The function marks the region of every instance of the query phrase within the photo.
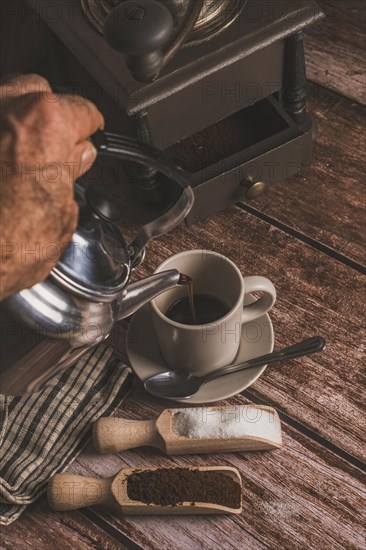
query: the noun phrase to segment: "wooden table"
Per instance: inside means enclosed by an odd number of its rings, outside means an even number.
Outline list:
[[[321,0],[328,18],[309,30],[306,40],[309,83],[309,106],[319,125],[313,164],[294,179],[277,185],[253,203],[241,203],[190,229],[181,228],[149,245],[147,259],[137,275],[149,274],[167,255],[191,248],[207,248],[224,254],[236,262],[244,274],[260,273],[272,279],[278,291],[278,300],[271,314],[275,331],[275,344],[278,348],[317,333],[327,338],[327,347],[324,353],[269,368],[258,381],[229,403],[249,402],[270,404],[278,410],[282,419],[284,447],[279,451],[168,458],[150,448],[101,457],[88,448],[68,470],[73,473],[107,476],[115,473],[123,466],[224,464],[236,466],[242,473],[244,512],[239,516],[226,517],[146,518],[126,518],[100,507],[61,514],[50,512],[44,499],[29,507],[19,520],[2,531],[0,548],[15,549],[31,548],[76,549],[99,548],[190,549],[336,549],[365,548],[364,517],[365,505],[364,472],[366,459],[363,380],[365,312],[365,125],[365,3],[361,0]],[[162,409],[163,405],[139,390],[130,397],[118,414],[135,419],[146,418]],[[120,324],[113,342],[121,347],[124,340],[126,324]]]

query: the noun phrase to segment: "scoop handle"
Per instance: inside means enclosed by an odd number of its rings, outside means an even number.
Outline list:
[[[85,477],[69,474],[57,474],[48,482],[47,496],[48,502],[51,508],[56,511],[67,511],[100,504],[110,505],[114,503],[114,499],[111,492],[111,485],[113,478],[100,479]]]
[[[97,420],[93,426],[93,442],[95,449],[101,453],[115,453],[142,446],[148,446],[159,447],[159,434],[157,433],[155,420],[146,420],[138,421],[113,417],[105,417]]]

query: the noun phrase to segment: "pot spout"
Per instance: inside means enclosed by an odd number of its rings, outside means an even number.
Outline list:
[[[182,275],[178,270],[173,269],[157,273],[129,285],[122,296],[118,318],[120,320],[134,313],[146,303],[150,301],[163,292],[181,284],[185,284]]]

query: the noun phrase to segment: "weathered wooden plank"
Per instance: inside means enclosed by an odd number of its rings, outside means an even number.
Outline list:
[[[271,452],[237,453],[169,457],[149,448],[125,452],[118,455],[99,455],[90,446],[68,470],[83,475],[107,476],[115,474],[120,468],[127,466],[216,465],[220,464],[233,465],[239,469],[243,478],[243,512],[240,516],[167,518],[161,517],[124,517],[120,514],[101,507],[95,509],[96,513],[118,530],[125,533],[144,548],[155,549],[181,549],[201,548],[207,550],[239,548],[258,549],[262,548],[285,549],[316,548],[362,548],[364,543],[362,512],[365,496],[362,485],[362,477],[359,471],[284,423],[284,449]],[[161,411],[164,404],[140,391],[136,393],[124,405],[119,414],[132,419],[150,418]],[[228,401],[232,404],[248,402],[241,396]]]
[[[300,174],[286,181],[279,182],[271,186],[265,194],[247,204],[254,209],[323,244],[350,259],[363,265],[366,265],[365,235],[365,210],[366,200],[364,151],[366,146],[366,131],[365,127],[366,113],[365,108],[321,87],[309,84],[309,109],[317,121],[318,127],[318,134],[315,141],[312,164]]]
[[[30,506],[17,521],[6,527],[1,527],[0,536],[0,548],[8,550],[27,550],[31,549],[48,550],[89,550],[93,548],[103,548],[103,550],[124,550],[125,546],[109,535],[90,521],[79,511],[72,513],[57,513],[50,510],[43,496],[38,502]]]
[[[357,272],[263,221],[234,206],[207,221],[188,229],[181,227],[149,244],[146,259],[135,276],[151,273],[160,262],[172,254],[188,249],[203,248],[219,252],[233,260],[245,275],[261,274],[270,278],[276,286],[278,294],[277,302],[271,314],[275,332],[275,344],[278,348],[316,334],[322,335],[327,341],[327,349],[322,353],[270,367],[253,387],[265,399],[275,404],[290,416],[357,458],[365,459],[365,439],[363,414],[364,392],[362,384],[363,344],[366,278]],[[125,231],[126,235],[132,236],[133,231]]]
[[[308,78],[313,81],[338,92],[361,103],[366,103],[366,59],[365,55],[366,45],[366,3],[362,0],[349,0],[345,2],[341,0],[318,0],[318,3],[327,16],[306,30],[305,48]]]
[[[244,274],[263,273],[273,280],[278,290],[278,302],[272,314],[276,335],[276,345],[283,345],[317,332],[329,339],[327,353],[269,369],[254,387],[262,396],[299,421],[357,457],[363,458],[363,438],[362,397],[360,388],[361,342],[364,304],[362,291],[365,280],[361,275],[266,223],[237,208],[233,207],[208,221],[189,229],[181,228],[149,245],[147,259],[136,276],[152,271],[161,260],[173,253],[189,248],[209,248],[227,255],[237,263]],[[294,441],[300,439],[300,448],[285,439],[285,451],[290,448],[295,450],[284,462],[269,464],[267,455],[257,459],[250,456],[217,458],[241,466],[248,488],[243,496],[250,504],[244,516],[245,521],[223,518],[210,522],[208,518],[173,521],[159,518],[144,520],[138,518],[121,520],[103,509],[98,510],[102,520],[110,522],[117,532],[124,533],[145,548],[174,548],[178,539],[181,543],[179,548],[217,548],[221,547],[270,548],[338,547],[361,548],[360,524],[351,524],[359,521],[360,503],[360,490],[354,491],[354,476],[358,479],[357,470],[288,427],[286,431]],[[122,458],[93,456],[93,474],[108,475],[124,465],[172,464],[172,460],[150,452],[144,455],[141,451],[122,454]],[[80,473],[92,473],[88,454],[73,466]],[[189,464],[193,457],[181,457],[174,463]],[[324,501],[319,497],[319,486],[326,487]],[[205,457],[195,457],[196,462],[212,460]],[[329,457],[330,465],[317,462]],[[132,236],[131,226],[124,234]],[[25,519],[21,519],[14,526],[20,526]],[[317,449],[315,458],[311,451]],[[319,501],[320,508],[314,505]]]

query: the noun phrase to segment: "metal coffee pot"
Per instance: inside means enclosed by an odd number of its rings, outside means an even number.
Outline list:
[[[182,221],[193,205],[193,194],[186,173],[167,159],[158,151],[144,144],[140,144],[129,138],[100,132],[92,138],[100,153],[154,168],[178,184],[183,189],[177,201],[161,216],[144,226],[133,242],[127,246],[116,224],[120,221],[120,212],[114,203],[94,186],[89,186],[86,190],[77,182],[75,193],[80,209],[78,227],[62,257],[45,281],[10,296],[1,303],[2,325],[2,353],[0,387],[0,393],[15,395],[37,391],[56,374],[70,365],[89,349],[107,338],[115,322],[132,314],[143,305],[164,291],[182,283],[181,274],[176,270],[166,271],[129,284],[131,272],[143,259],[145,246],[149,240],[164,234]],[[12,341],[14,334],[19,340]]]

